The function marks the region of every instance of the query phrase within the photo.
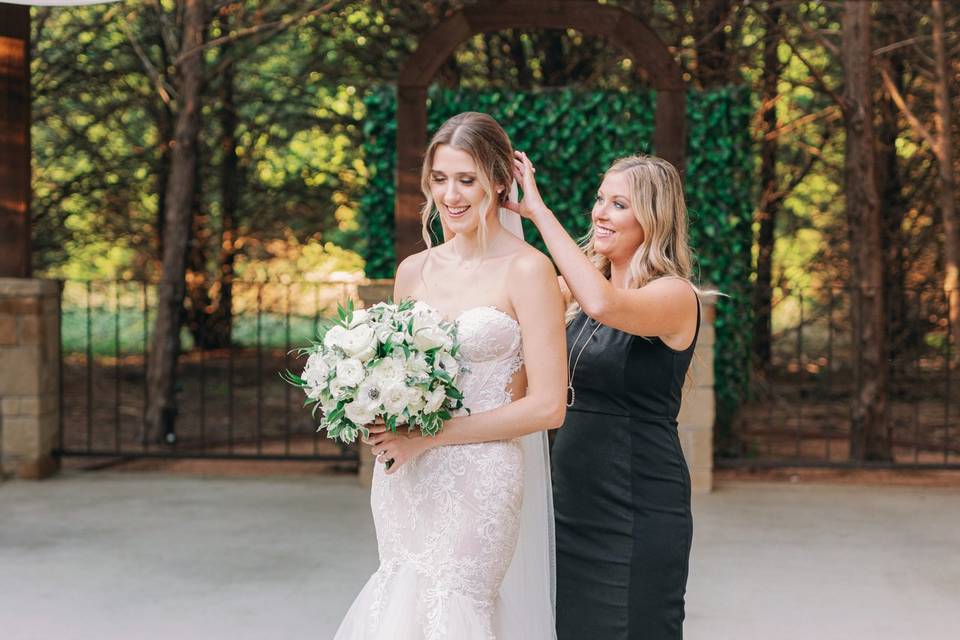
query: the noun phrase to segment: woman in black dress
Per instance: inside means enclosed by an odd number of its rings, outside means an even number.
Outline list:
[[[557,555],[557,627],[559,640],[661,640],[682,638],[685,592],[692,535],[689,475],[676,430],[682,388],[701,323],[697,290],[689,281],[691,264],[682,187],[677,170],[665,160],[639,155],[618,160],[605,174],[592,211],[592,227],[582,251],[539,197],[530,160],[518,151],[514,173],[524,192],[523,202],[510,207],[534,222],[560,271],[561,286],[569,302],[567,344],[569,360],[568,412],[563,426],[557,433],[552,452]]]

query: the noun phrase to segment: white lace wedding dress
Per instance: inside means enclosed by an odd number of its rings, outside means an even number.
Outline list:
[[[549,578],[552,555],[552,514],[548,507],[530,515],[524,503],[549,505],[549,478],[545,487],[542,473],[524,488],[525,458],[540,461],[541,433],[515,440],[436,447],[413,459],[388,477],[379,463],[374,472],[371,502],[377,534],[380,565],[351,606],[336,635],[336,640],[529,640],[555,638]],[[511,401],[507,386],[522,363],[520,328],[515,319],[492,307],[479,307],[463,312],[457,319],[461,369],[458,385],[464,393],[464,404],[474,413],[495,409]],[[509,593],[504,583],[509,568]],[[516,549],[524,532],[522,550]]]

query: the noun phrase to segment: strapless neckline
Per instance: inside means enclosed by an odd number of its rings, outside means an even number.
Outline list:
[[[519,322],[510,315],[496,307],[495,305],[479,305],[474,307],[468,308],[461,311],[451,320],[441,314],[440,315],[446,321],[456,323],[464,316],[470,313],[478,311],[488,310],[508,319],[519,327]]]

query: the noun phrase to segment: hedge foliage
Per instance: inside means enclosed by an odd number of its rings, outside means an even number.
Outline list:
[[[747,387],[749,365],[752,186],[751,175],[753,163],[749,123],[751,114],[750,95],[746,87],[731,87],[705,92],[687,92],[687,148],[685,189],[690,217],[691,243],[696,253],[699,281],[726,294],[717,300],[715,362],[718,426],[722,436]],[[484,111],[500,121],[516,148],[527,152],[538,167],[537,180],[545,200],[574,238],[588,231],[590,208],[602,173],[615,159],[627,155],[652,152],[655,97],[654,91],[631,93],[566,90],[538,93],[445,90],[433,88],[428,95],[428,127],[431,135],[446,119],[462,111]],[[369,278],[391,278],[395,267],[393,243],[396,150],[395,89],[386,86],[366,96],[365,160],[371,178],[359,203],[367,234],[366,270]],[[526,238],[543,251],[544,246],[534,227],[524,220]]]

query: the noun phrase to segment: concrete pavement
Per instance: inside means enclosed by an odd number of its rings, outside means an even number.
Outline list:
[[[356,593],[376,566],[375,540],[366,492],[350,477],[203,478],[146,473],[71,473],[43,483],[0,482],[0,637],[8,640],[169,639],[240,640],[330,638]],[[695,500],[695,537],[688,591],[687,640],[885,640],[960,638],[960,491],[947,488],[731,483]]]

